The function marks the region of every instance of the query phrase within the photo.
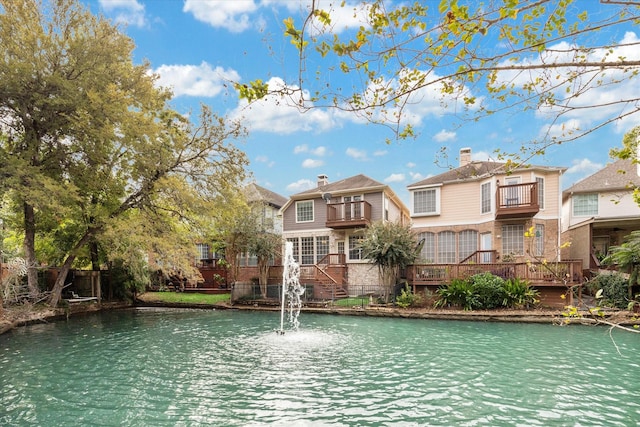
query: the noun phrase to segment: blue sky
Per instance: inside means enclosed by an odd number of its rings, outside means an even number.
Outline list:
[[[274,84],[281,82],[296,83],[298,64],[295,49],[283,35],[283,18],[302,16],[305,2],[290,0],[82,0],[95,13],[100,13],[123,25],[123,29],[136,43],[134,62],[148,61],[152,70],[160,75],[160,83],[174,89],[172,104],[178,111],[197,113],[201,103],[209,105],[217,114],[240,118],[249,131],[249,136],[237,145],[247,153],[253,177],[257,183],[286,197],[315,186],[317,174],[327,174],[331,182],[361,173],[389,185],[408,204],[407,185],[445,171],[444,166],[433,163],[443,147],[447,147],[450,164],[455,166],[460,148],[471,147],[474,159],[485,160],[492,157],[495,149],[516,151],[521,144],[550,126],[542,114],[509,111],[460,127],[451,111],[428,97],[412,111],[419,136],[415,139],[387,142],[393,135],[384,127],[369,124],[333,109],[314,109],[303,113],[271,98],[249,107],[239,98],[229,81],[247,82],[259,78]],[[610,125],[576,142],[550,148],[544,156],[533,159],[530,163],[569,168],[562,181],[565,188],[609,163],[609,148],[620,146],[623,133],[638,123],[638,117],[633,117],[615,125]],[[334,84],[341,82],[339,72],[319,76]],[[621,90],[640,90],[635,81]],[[588,125],[585,117],[567,118]],[[634,39],[640,35],[638,31],[623,35]],[[601,3],[592,1],[596,8]]]

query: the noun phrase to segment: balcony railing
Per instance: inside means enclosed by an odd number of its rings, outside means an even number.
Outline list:
[[[534,216],[540,209],[538,201],[538,191],[537,182],[528,183],[500,186],[498,186],[496,193],[496,219],[524,218]]]
[[[337,203],[327,204],[327,216],[326,227],[336,229],[364,227],[371,223],[371,204],[365,201],[355,201],[351,202]]]

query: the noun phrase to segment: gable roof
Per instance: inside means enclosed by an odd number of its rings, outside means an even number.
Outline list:
[[[457,183],[462,182],[480,180],[498,174],[502,174],[506,173],[506,162],[481,161],[472,161],[467,164],[447,171],[441,174],[427,178],[407,186],[408,190],[433,185]],[[564,172],[567,168],[535,165],[523,166],[510,169],[510,173],[536,170],[549,172],[554,171]]]
[[[602,169],[578,182],[565,190],[562,195],[566,197],[572,193],[587,193],[622,190],[629,190],[630,185],[636,186],[640,186],[640,176],[638,176],[638,169],[636,164],[631,160],[619,160],[609,164]]]
[[[403,211],[408,214],[408,209],[402,201],[388,185],[379,182],[363,174],[359,174],[354,176],[337,181],[333,183],[329,183],[301,192],[291,195],[286,204],[280,209],[283,213],[295,200],[306,200],[320,198],[326,193],[330,193],[333,197],[338,195],[379,191],[386,194],[390,199],[394,200]]]
[[[248,202],[263,202],[273,206],[279,209],[287,202],[287,198],[254,183],[249,183],[245,188],[245,192]]]
[[[292,195],[291,198],[297,199],[317,196],[321,198],[322,194],[329,193],[335,194],[342,193],[369,190],[379,190],[381,191],[389,187],[362,174],[359,174],[352,177],[346,178],[336,182],[323,185]]]

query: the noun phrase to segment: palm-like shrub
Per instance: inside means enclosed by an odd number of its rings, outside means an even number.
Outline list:
[[[472,285],[469,281],[461,279],[453,279],[450,285],[438,289],[437,294],[439,298],[434,304],[436,308],[441,307],[459,307],[465,310],[472,310],[478,305],[477,296]]]
[[[522,280],[515,278],[509,279],[504,282],[503,287],[505,294],[505,299],[502,306],[514,308],[530,308],[539,302],[539,291],[530,287],[527,281]]]

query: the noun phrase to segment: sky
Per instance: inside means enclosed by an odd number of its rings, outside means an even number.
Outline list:
[[[240,119],[249,135],[236,143],[248,156],[252,178],[258,184],[285,197],[315,187],[318,174],[327,174],[331,183],[360,173],[388,185],[409,205],[408,185],[445,171],[446,165],[439,153],[446,147],[449,165],[457,166],[457,156],[461,148],[471,147],[473,160],[494,159],[496,149],[516,151],[521,144],[551,126],[545,117],[535,112],[514,114],[509,112],[494,115],[471,124],[458,125],[454,112],[427,98],[411,110],[418,135],[415,139],[394,140],[390,131],[382,126],[369,124],[334,109],[318,108],[303,112],[270,98],[250,106],[240,98],[230,82],[247,83],[258,78],[273,84],[296,82],[298,64],[295,49],[284,36],[283,20],[290,16],[300,20],[306,0],[80,0],[94,12],[113,20],[135,42],[134,63],[147,61],[151,70],[160,76],[159,84],[172,88],[174,96],[170,104],[178,111],[196,117],[201,104],[209,105],[217,114]],[[531,160],[533,164],[568,168],[562,179],[563,189],[595,172],[611,161],[608,155],[610,148],[620,146],[625,131],[638,124],[636,117],[614,125],[610,125],[576,142],[553,147],[544,154]],[[319,76],[335,85],[341,83],[339,72]],[[640,37],[640,29],[636,34],[633,30],[624,37]],[[586,0],[594,7],[603,7],[599,2]],[[624,90],[640,90],[636,81],[633,88]]]

